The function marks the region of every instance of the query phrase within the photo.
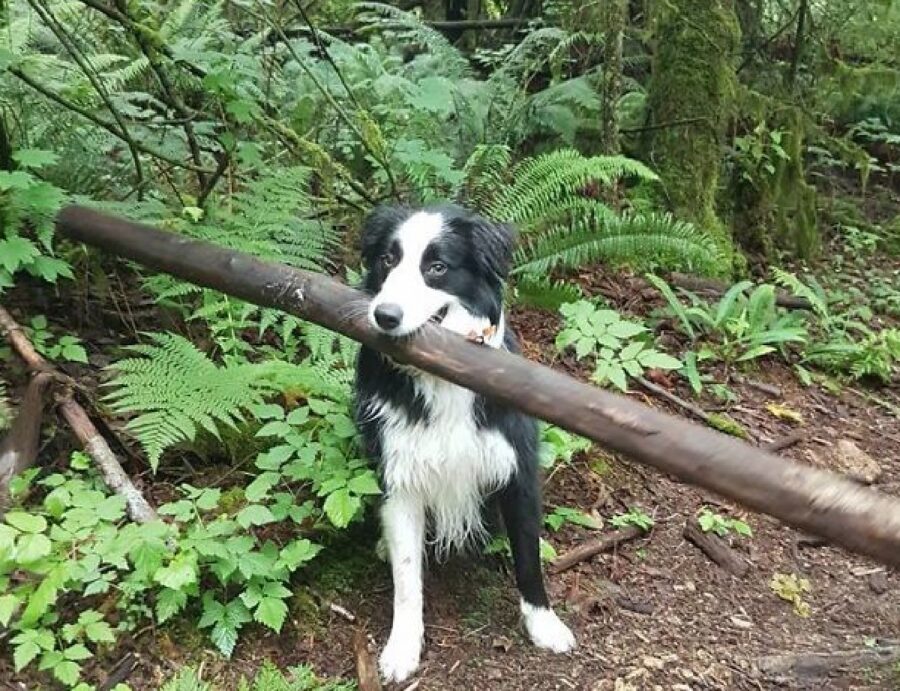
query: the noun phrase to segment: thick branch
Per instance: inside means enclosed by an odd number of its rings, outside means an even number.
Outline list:
[[[73,240],[86,242],[146,266],[263,306],[282,310],[344,334],[382,352],[401,364],[411,365],[601,443],[640,462],[775,517],[795,527],[891,565],[900,565],[900,501],[835,474],[773,455],[731,437],[660,412],[509,353],[472,343],[431,323],[409,340],[398,341],[381,335],[368,322],[364,310],[352,309],[367,302],[365,295],[328,277],[281,265],[76,206],[68,206],[57,216],[58,230]]]
[[[60,403],[59,410],[86,451],[94,461],[104,480],[109,487],[124,498],[129,515],[135,522],[146,522],[157,518],[157,514],[133,484],[105,440],[90,420],[81,406],[72,399],[70,395],[65,395]],[[0,306],[0,332],[24,361],[30,370],[37,372],[51,372],[52,368],[35,349],[21,328],[4,308]]]

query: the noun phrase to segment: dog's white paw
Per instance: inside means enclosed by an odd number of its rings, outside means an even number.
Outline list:
[[[422,635],[410,632],[392,631],[388,641],[379,659],[379,665],[382,676],[387,682],[401,682],[409,678],[418,667],[422,648]]]
[[[575,648],[576,644],[575,638],[571,631],[558,617],[552,609],[534,606],[522,601],[521,609],[527,631],[532,641],[537,647],[549,650],[556,653],[566,653]]]

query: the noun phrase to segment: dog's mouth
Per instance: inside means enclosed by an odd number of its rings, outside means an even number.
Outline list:
[[[445,305],[438,310],[435,314],[430,317],[429,322],[435,324],[440,325],[443,321],[447,314],[449,309],[449,305]]]

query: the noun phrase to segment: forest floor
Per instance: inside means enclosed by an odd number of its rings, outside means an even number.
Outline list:
[[[575,507],[605,519],[638,506],[655,519],[655,526],[644,536],[548,579],[552,599],[577,636],[579,647],[571,655],[557,656],[535,650],[524,637],[511,576],[500,558],[458,559],[429,568],[426,586],[426,646],[422,667],[413,680],[397,689],[635,689],[900,688],[900,623],[900,575],[865,558],[807,540],[790,528],[595,447],[552,472],[545,480],[545,505]],[[299,579],[288,622],[279,636],[256,624],[244,631],[232,660],[225,662],[191,622],[140,630],[99,663],[107,673],[126,657],[135,667],[126,680],[135,689],[156,689],[181,666],[203,664],[205,677],[229,689],[268,658],[283,668],[309,662],[321,675],[354,679],[354,634],[362,627],[375,655],[388,636],[391,613],[391,585],[388,566],[376,557],[374,518],[325,552]],[[794,436],[797,442],[780,452],[783,456],[843,471],[834,448],[846,439],[871,456],[878,490],[900,496],[900,389],[802,386],[788,366],[768,360],[728,384],[736,397],[726,411],[746,429],[750,444],[763,444]],[[704,505],[722,514],[744,517],[754,535],[733,540],[734,548],[750,566],[744,577],[731,576],[682,536],[684,527]],[[552,343],[560,326],[555,315],[517,308],[510,317],[526,356],[587,379],[585,365],[558,354]],[[660,301],[625,275],[585,270],[581,282],[590,294],[602,294],[613,306],[630,314],[645,314]],[[36,313],[72,315],[74,295],[34,299],[34,292],[17,291],[7,303],[21,321]],[[779,572],[809,579],[810,590],[802,596],[810,611],[804,618],[769,585]],[[592,530],[568,524],[548,537],[560,555],[593,536]],[[203,482],[178,465],[161,477],[141,479],[152,495],[169,481]],[[95,348],[108,349],[117,339],[113,328],[80,333]],[[629,395],[644,403],[677,414],[681,413],[635,389]],[[767,407],[772,403],[799,415],[800,422],[774,415]],[[691,400],[685,383],[672,377],[673,392]],[[709,396],[698,403],[709,411],[723,405]],[[218,478],[220,469],[206,467],[201,475]],[[2,364],[0,374],[7,376],[14,364]],[[722,365],[716,380],[727,377]]]

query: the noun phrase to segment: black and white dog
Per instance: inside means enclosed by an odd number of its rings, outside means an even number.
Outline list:
[[[524,624],[535,645],[561,653],[576,646],[572,633],[550,608],[543,582],[539,554],[541,507],[537,462],[537,430],[534,420],[465,389],[413,368],[396,364],[372,349],[363,347],[359,356],[356,381],[356,417],[369,456],[378,463],[385,497],[381,512],[384,536],[391,564],[394,589],[393,629],[379,661],[383,677],[394,682],[406,679],[418,668],[424,635],[422,577],[424,547],[429,540],[439,556],[484,539],[483,509],[490,504],[498,504],[512,550]],[[487,346],[515,351],[518,344],[504,322],[502,291],[511,256],[513,231],[457,207],[443,206],[417,210],[385,206],[373,212],[363,226],[362,255],[366,270],[364,288],[372,297],[367,318],[382,332],[393,337],[409,336],[430,321],[468,337],[480,335]]]

